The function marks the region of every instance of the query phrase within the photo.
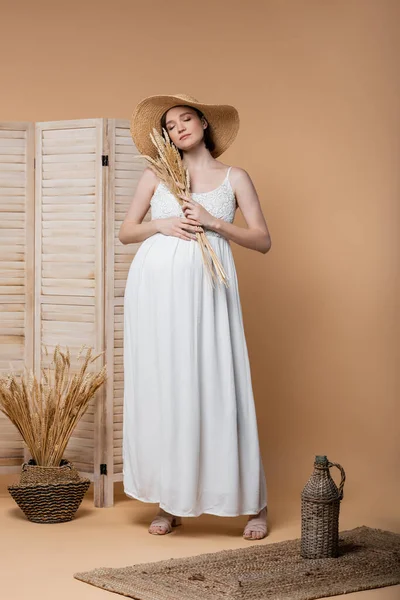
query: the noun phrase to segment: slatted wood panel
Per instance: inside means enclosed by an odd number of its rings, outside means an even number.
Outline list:
[[[25,365],[29,368],[33,368],[33,292],[34,276],[33,267],[34,233],[34,125],[30,123],[0,123],[0,373],[5,374],[11,371],[18,373],[22,372]],[[23,442],[17,430],[3,413],[0,413],[0,472],[18,472],[25,457]]]
[[[123,304],[126,279],[131,262],[141,244],[122,245],[118,239],[118,233],[146,162],[134,159],[138,154],[129,133],[129,121],[114,119],[89,119],[87,120],[37,123],[35,128],[26,124],[7,124],[0,128],[0,210],[7,227],[0,224],[0,233],[7,232],[0,238],[0,299],[2,352],[0,356],[0,371],[8,367],[11,359],[13,368],[22,368],[24,364],[34,367],[37,375],[50,363],[56,345],[68,346],[74,358],[82,344],[93,346],[96,354],[105,350],[108,380],[75,430],[66,453],[82,473],[95,482],[95,505],[100,506],[113,504],[113,483],[122,479],[123,365]],[[0,415],[0,468],[19,470],[23,459],[22,442]],[[33,166],[34,144],[36,161],[35,182],[33,187]],[[101,158],[106,153],[109,158],[109,166],[102,166]],[[101,463],[107,464],[107,475],[100,475]],[[99,369],[105,360],[98,360],[92,368]],[[44,356],[44,345],[51,355]],[[73,361],[74,370],[80,364]],[[151,219],[149,211],[144,220]]]
[[[105,121],[101,119],[36,123],[36,238],[35,259],[36,281],[35,306],[35,369],[38,375],[41,367],[48,364],[50,358],[44,357],[44,345],[51,353],[58,343],[63,348],[68,346],[73,356],[77,354],[82,344],[93,347],[96,354],[104,350],[104,181],[102,158],[105,133]],[[92,401],[89,409],[78,425],[72,436],[65,456],[70,459],[79,470],[95,482],[95,504],[100,505],[102,501],[102,479],[100,475],[100,464],[104,462],[104,391],[100,390]],[[90,367],[97,370],[105,363],[103,357]]]
[[[132,140],[129,129],[129,120],[109,120],[108,129],[109,151],[108,190],[106,210],[106,229],[107,233],[106,246],[106,345],[107,349],[106,360],[110,366],[106,392],[107,396],[107,446],[108,484],[105,493],[105,505],[111,505],[113,501],[113,482],[122,480],[123,476],[122,449],[123,399],[124,388],[123,367],[123,310],[125,286],[130,265],[140,244],[122,245],[118,238],[120,227],[132,200],[139,179],[146,166],[146,161],[134,159],[139,153]],[[150,210],[143,220],[148,221],[151,217]]]

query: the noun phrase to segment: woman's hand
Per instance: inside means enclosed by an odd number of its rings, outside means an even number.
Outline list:
[[[175,236],[189,241],[193,239],[197,240],[196,232],[202,230],[199,222],[194,219],[183,217],[171,217],[169,218],[162,218],[157,220],[157,228],[158,232],[168,236]]]
[[[184,213],[187,218],[196,220],[201,225],[208,228],[212,228],[213,224],[214,224],[216,219],[200,204],[194,200],[189,196],[182,194],[177,195],[185,201],[182,208]]]

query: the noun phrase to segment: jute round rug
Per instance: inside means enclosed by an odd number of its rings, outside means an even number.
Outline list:
[[[270,544],[252,545],[247,548],[228,550],[177,559],[172,559],[120,568],[101,568],[74,574],[75,578],[101,588],[138,600],[309,600],[352,592],[400,584],[400,534],[362,526],[357,528],[341,532],[339,540],[340,553],[338,558],[318,559],[304,559],[300,557],[300,539],[291,540]]]

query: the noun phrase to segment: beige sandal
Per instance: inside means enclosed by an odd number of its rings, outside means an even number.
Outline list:
[[[259,540],[267,536],[267,527],[266,518],[258,517],[260,516],[255,516],[249,520],[244,530],[243,535],[244,538],[250,540]],[[267,510],[265,507],[259,514],[265,511],[266,514]],[[253,537],[253,533],[260,534]]]
[[[181,517],[169,515],[170,517],[166,517],[164,511],[163,511],[155,517],[150,526],[148,532],[154,535],[164,535],[171,532],[173,527],[177,527],[177,526],[181,525]],[[162,529],[158,531],[152,531],[150,530],[155,527]]]

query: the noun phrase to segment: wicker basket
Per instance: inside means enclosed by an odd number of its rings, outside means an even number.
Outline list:
[[[58,523],[72,520],[90,484],[90,480],[82,478],[70,462],[63,460],[59,467],[45,467],[36,465],[31,461],[23,464],[20,483],[8,486],[9,493],[30,521],[41,523]]]

